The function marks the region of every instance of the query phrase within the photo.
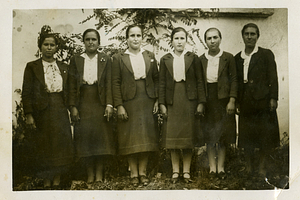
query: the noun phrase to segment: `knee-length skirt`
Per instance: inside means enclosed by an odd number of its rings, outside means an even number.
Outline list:
[[[194,148],[195,144],[195,140],[196,126],[195,119],[196,121],[195,114],[197,106],[197,100],[189,100],[186,93],[186,87],[185,82],[176,82],[174,87],[174,91],[173,104],[171,105],[167,105],[167,112],[168,116],[163,125],[163,133],[162,144],[164,148],[171,149],[190,149]]]
[[[155,99],[149,98],[146,92],[145,85],[145,80],[135,80],[136,86],[136,94],[134,99],[129,100],[122,103],[129,117],[127,121],[118,120],[118,126],[117,124],[118,134],[118,141],[119,145],[118,150],[119,154],[125,155],[142,152],[158,151],[158,125],[157,118],[153,114],[153,110]]]
[[[48,171],[48,174],[55,169],[56,170],[63,166],[69,165],[73,162],[74,154],[73,142],[72,137],[71,128],[67,109],[64,104],[63,95],[62,93],[48,93],[48,107],[41,111],[35,112],[33,116],[36,124],[37,130],[34,134],[29,137],[30,142],[34,150],[32,155],[36,158],[37,162],[37,166],[38,171]],[[40,174],[43,176],[43,173]]]
[[[108,122],[106,117],[104,115],[106,106],[101,104],[98,91],[98,87],[96,84],[90,85],[85,84],[81,86],[80,91],[80,104],[78,108],[80,118],[79,123],[76,123],[74,130],[74,138],[76,150],[76,154],[77,158],[102,155],[112,155],[116,153],[114,137],[112,127],[112,119]]]
[[[204,138],[205,142],[213,144],[221,142],[224,143],[236,143],[236,123],[234,114],[228,115],[226,111],[226,107],[230,98],[218,99],[218,83],[208,83],[207,86],[208,96],[206,104],[205,114],[203,122],[204,130]]]

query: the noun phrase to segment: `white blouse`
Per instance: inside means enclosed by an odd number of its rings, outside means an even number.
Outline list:
[[[173,52],[171,52],[172,55],[174,59],[173,60],[173,70],[174,80],[177,82],[184,81],[186,80],[185,67],[185,63],[184,56],[187,52],[185,49],[180,56],[178,56]]]
[[[129,55],[130,60],[134,74],[134,76],[135,80],[144,79],[146,76],[146,68],[144,58],[142,53],[145,51],[142,48],[138,54],[134,54],[132,53],[127,49],[124,53]]]
[[[48,93],[61,92],[63,89],[63,82],[62,78],[61,73],[57,65],[56,61],[50,63],[43,60],[42,61],[44,73],[45,82],[47,90]]]
[[[219,65],[220,57],[222,56],[223,52],[223,50],[219,50],[221,51],[215,56],[211,56],[207,53],[209,52],[205,52],[205,57],[206,57],[208,61],[207,68],[207,82],[210,83],[214,83],[218,82],[218,75]]]
[[[249,66],[251,59],[252,55],[258,51],[258,47],[256,44],[254,49],[248,57],[246,54],[244,49],[241,53],[241,58],[245,59],[244,60],[243,66],[244,66],[243,72],[244,74],[244,83],[247,83],[248,81],[248,72]]]
[[[84,59],[84,66],[83,81],[87,84],[91,85],[97,82],[97,75],[98,57],[97,53],[91,60],[89,57],[86,53],[84,53],[81,55]]]

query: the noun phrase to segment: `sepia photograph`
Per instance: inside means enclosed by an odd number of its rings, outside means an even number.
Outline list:
[[[13,114],[12,151],[13,191],[40,190],[249,190],[289,189],[289,124],[287,19],[288,11],[283,8],[226,8],[204,9],[200,8],[186,9],[157,8],[153,9],[126,8],[122,9],[47,9],[13,10],[12,61],[13,88],[12,108]]]

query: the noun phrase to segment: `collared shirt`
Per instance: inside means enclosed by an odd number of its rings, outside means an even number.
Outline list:
[[[133,71],[134,72],[134,76],[135,80],[144,79],[146,76],[146,68],[144,58],[142,53],[145,51],[142,48],[138,54],[134,54],[132,53],[127,49],[124,53],[129,55],[130,60]]]
[[[219,50],[221,51],[216,55],[214,56],[210,56],[207,51],[206,53],[205,51],[205,57],[206,57],[208,61],[207,68],[207,82],[210,83],[214,83],[218,82],[218,75],[219,65],[220,57],[222,56],[223,52],[223,50]]]
[[[47,88],[47,92],[51,93],[56,92],[61,92],[63,89],[63,82],[62,78],[61,73],[57,65],[56,61],[50,63],[43,60],[42,61],[44,73],[45,83]]]
[[[180,54],[182,55],[178,56],[173,52],[171,52],[172,55],[174,59],[173,60],[173,71],[174,79],[176,82],[185,81],[186,79],[185,68],[185,64],[184,55],[188,52],[185,50]]]
[[[243,73],[244,71],[244,83],[247,83],[248,81],[248,72],[249,66],[251,59],[252,55],[258,51],[258,47],[256,44],[254,49],[249,56],[247,55],[246,54],[244,49],[241,53],[241,58],[245,59],[244,60],[243,67],[244,65]]]
[[[84,53],[81,55],[84,59],[84,66],[83,81],[88,84],[91,85],[97,82],[97,75],[98,57],[97,53],[91,60],[89,57],[86,53]]]

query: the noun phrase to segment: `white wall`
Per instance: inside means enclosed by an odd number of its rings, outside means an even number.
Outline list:
[[[262,47],[271,49],[275,55],[278,69],[279,85],[279,102],[278,113],[280,129],[280,133],[289,132],[289,107],[288,62],[288,37],[287,14],[287,9],[275,9],[274,14],[267,18],[221,18],[199,19],[196,26],[185,27],[183,24],[178,23],[178,26],[182,26],[189,30],[193,28],[199,28],[202,39],[205,30],[211,27],[216,27],[222,32],[222,39],[221,48],[235,55],[237,53],[242,50],[244,46],[241,35],[241,29],[246,23],[253,22],[259,26],[261,34],[257,44]],[[35,54],[37,50],[37,41],[38,33],[43,25],[49,25],[53,28],[55,32],[66,33],[81,33],[88,28],[95,28],[96,21],[93,19],[84,24],[78,24],[89,15],[93,14],[92,10],[85,9],[83,13],[80,9],[76,9],[68,10],[64,9],[62,10],[14,10],[13,27],[12,33],[13,39],[12,43],[13,55],[12,70],[13,68],[13,76],[12,91],[22,87],[23,74],[26,63],[35,59]],[[101,45],[105,45],[116,41],[108,41],[108,38],[113,36],[113,32],[105,37],[104,30],[100,30],[101,38]],[[198,54],[201,55],[204,51],[203,46],[194,38],[197,43]],[[19,101],[19,96],[13,92],[13,111],[15,110],[14,101]],[[165,52],[159,52],[157,56],[158,61]]]

